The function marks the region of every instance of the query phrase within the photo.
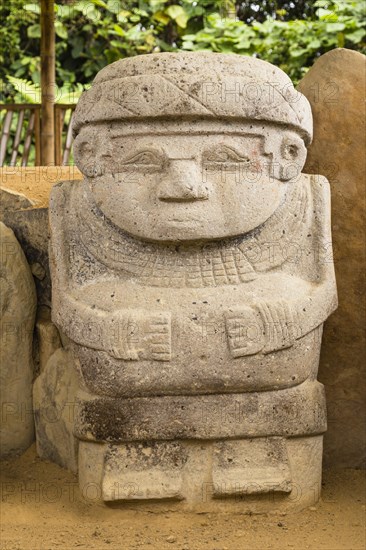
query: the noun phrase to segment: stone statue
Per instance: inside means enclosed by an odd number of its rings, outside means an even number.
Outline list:
[[[327,426],[323,386],[316,380],[323,323],[336,307],[337,300],[331,247],[329,185],[323,176],[301,174],[312,135],[312,118],[309,103],[279,68],[250,57],[202,52],[147,55],[121,60],[99,71],[90,90],[82,95],[74,117],[75,159],[85,178],[80,182],[63,182],[52,189],[50,213],[54,323],[70,338],[80,377],[74,428],[79,444],[79,480],[84,496],[93,485],[102,501],[170,499],[209,510],[232,505],[249,512],[302,507],[317,501],[321,477],[322,439]]]

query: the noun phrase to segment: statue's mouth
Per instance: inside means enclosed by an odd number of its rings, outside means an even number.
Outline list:
[[[175,218],[168,218],[167,222],[168,221],[170,223],[193,223],[197,222],[197,219],[193,218],[186,218],[188,217],[183,218],[179,218],[173,217]]]

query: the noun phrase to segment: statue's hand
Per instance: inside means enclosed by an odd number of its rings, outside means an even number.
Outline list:
[[[254,307],[244,306],[227,312],[225,316],[226,330],[230,352],[233,357],[240,357],[255,354],[261,352],[265,354],[274,351],[290,347],[294,344],[295,340],[301,336],[301,328],[293,307],[287,302],[283,300],[278,300],[271,302],[258,302]]]
[[[226,330],[230,352],[233,357],[238,357],[255,354],[261,351],[265,344],[265,334],[264,327],[261,316],[257,310],[251,307],[244,306],[233,311],[227,312],[225,316]]]
[[[149,312],[141,310],[114,312],[109,320],[111,326],[109,353],[116,358],[126,360],[145,360],[170,361],[171,357],[171,320],[170,313],[166,312]]]

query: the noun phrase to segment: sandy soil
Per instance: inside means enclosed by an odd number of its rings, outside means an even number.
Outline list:
[[[1,487],[2,493],[1,516],[2,530],[0,540],[0,550],[47,550],[52,549],[125,550],[149,549],[208,550],[260,550],[269,549],[362,550],[366,549],[365,526],[365,472],[353,470],[328,471],[324,473],[322,502],[297,515],[246,516],[238,514],[203,514],[168,512],[162,513],[149,513],[127,507],[123,509],[112,508],[101,504],[92,504],[84,502],[79,493],[75,476],[53,464],[42,461],[37,457],[33,446],[21,457],[10,462],[1,462]]]

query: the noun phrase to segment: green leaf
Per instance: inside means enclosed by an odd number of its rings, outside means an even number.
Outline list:
[[[121,5],[119,1],[113,0],[108,0],[107,3],[108,10],[112,13],[113,13],[117,14],[120,10]]]
[[[147,17],[150,15],[144,10],[139,9],[135,9],[133,10],[136,15],[140,15],[142,17]]]
[[[176,18],[176,22],[178,26],[182,28],[186,28],[187,27],[187,23],[189,19],[188,15],[186,14],[182,14]]]
[[[110,43],[111,46],[115,48],[122,49],[120,48],[124,48],[124,44],[121,42],[117,40],[111,40]]]
[[[344,23],[336,22],[334,23],[327,23],[325,28],[326,32],[331,33],[343,31],[345,29],[345,25]]]
[[[29,103],[41,103],[41,91],[40,87],[26,80],[14,77],[8,75],[7,78],[9,82],[13,85],[16,90],[21,96],[23,100]]]
[[[153,16],[154,19],[158,21],[164,25],[167,25],[169,22],[169,17],[161,11],[157,11]]]
[[[181,6],[177,5],[170,5],[165,11],[171,18],[175,20],[177,17],[185,13],[183,8]]]
[[[125,32],[120,25],[116,24],[114,26],[113,24],[113,29],[116,33],[117,34],[122,37],[125,36],[126,33]]]
[[[290,53],[291,57],[296,58],[300,57],[305,54],[306,54],[308,50],[303,48],[294,48],[294,49],[290,51]]]
[[[84,41],[82,37],[80,36],[78,36],[73,42],[73,48],[71,52],[72,57],[75,59],[79,58],[79,57],[82,52],[84,48]]]
[[[320,8],[316,11],[316,15],[320,18],[318,19],[330,19],[335,17],[335,15],[334,11],[322,8]]]
[[[30,12],[37,14],[40,14],[40,6],[37,4],[33,3],[31,4],[27,4],[23,6],[23,9]]]
[[[95,5],[101,7],[105,9],[108,9],[108,5],[102,0],[89,0]]]
[[[364,38],[366,34],[366,30],[361,28],[350,34],[347,33],[346,35],[346,39],[351,41],[351,42],[356,44],[361,42],[363,38]]]
[[[68,34],[67,30],[61,22],[56,20],[55,23],[55,34],[61,38],[66,39],[68,38]]]
[[[195,44],[191,41],[183,41],[182,48],[184,50],[193,50],[195,46]]]
[[[40,24],[35,24],[28,27],[27,32],[28,37],[31,38],[40,38],[41,36],[41,29]]]
[[[117,14],[117,18],[118,22],[125,23],[129,22],[128,21],[128,17],[132,16],[130,11],[122,10]]]
[[[178,5],[170,5],[165,11],[172,19],[176,21],[177,25],[182,28],[186,28],[189,17],[188,15],[182,7]]]
[[[237,48],[240,49],[249,49],[251,45],[251,42],[247,39],[243,39],[245,40],[241,40],[237,45]]]
[[[317,49],[321,47],[321,41],[317,39],[315,39],[308,43],[308,49]]]

